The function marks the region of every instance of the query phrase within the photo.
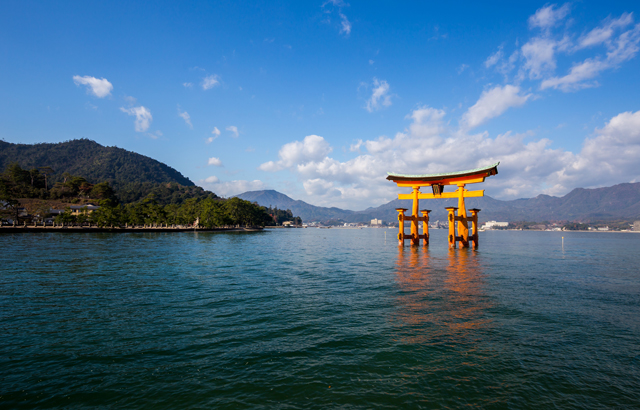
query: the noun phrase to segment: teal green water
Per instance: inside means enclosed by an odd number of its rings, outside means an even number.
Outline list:
[[[482,232],[479,250],[447,250],[445,230],[432,231],[431,248],[397,248],[394,230],[289,229],[252,233],[91,234],[0,234],[0,408],[457,408],[639,408],[640,399],[640,235],[631,233]]]

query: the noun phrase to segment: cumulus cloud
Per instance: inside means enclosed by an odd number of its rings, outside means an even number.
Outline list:
[[[234,138],[238,138],[239,136],[239,132],[237,127],[235,126],[229,126],[225,128],[227,129],[226,130],[231,132],[232,133]],[[217,128],[216,129],[217,131]]]
[[[219,158],[213,157],[212,157],[208,159],[208,165],[212,166],[216,166],[220,167],[222,166],[222,162]]]
[[[328,142],[323,137],[315,135],[310,135],[305,137],[303,141],[295,141],[284,145],[279,151],[278,155],[280,159],[276,162],[272,161],[267,162],[260,165],[259,169],[266,171],[276,171],[299,164],[303,164],[312,161],[319,161],[325,158],[332,150]]]
[[[540,194],[563,195],[576,186],[597,187],[640,179],[640,169],[637,165],[640,154],[640,112],[626,112],[616,115],[586,138],[581,151],[575,152],[553,148],[553,141],[545,138],[535,139],[535,132],[516,133],[509,131],[492,137],[488,132],[472,133],[450,128],[445,121],[446,113],[442,110],[420,106],[406,117],[410,122],[405,130],[390,137],[384,135],[374,139],[357,141],[353,146],[355,157],[343,161],[331,157],[332,147],[323,137],[314,135],[284,145],[278,154],[280,160],[263,163],[259,169],[267,171],[288,170],[298,176],[310,203],[337,206],[349,209],[360,209],[385,203],[397,197],[397,187],[385,180],[387,172],[414,173],[430,173],[454,171],[486,166],[500,161],[500,176],[487,180],[483,187],[490,196],[507,199]]]
[[[587,181],[594,186],[608,185],[618,182],[638,181],[640,177],[640,169],[637,164],[640,157],[640,111],[620,113],[607,122],[604,127],[595,131],[594,137],[586,139],[580,153],[572,164],[564,169],[560,179],[564,185],[569,185],[581,183]]]
[[[212,176],[198,181],[198,185],[219,195],[224,197],[228,197],[240,194],[249,191],[263,190],[267,189],[267,185],[263,182],[259,180],[248,181],[248,180],[221,181],[217,176]]]
[[[531,96],[531,94],[521,94],[520,86],[508,85],[502,86],[496,86],[483,92],[479,99],[462,117],[462,124],[465,129],[472,129],[490,119],[498,116],[505,112],[508,108],[522,106]]]
[[[191,122],[190,115],[185,111],[181,111],[179,104],[178,107],[178,116],[182,118],[185,122],[187,126],[191,129],[193,129],[193,126]]]
[[[82,76],[74,75],[73,80],[76,85],[87,85],[87,92],[99,98],[103,98],[107,96],[111,95],[111,91],[113,90],[113,86],[107,79],[103,78],[99,79],[95,77],[89,76]]]
[[[389,93],[390,88],[387,82],[383,80],[381,81],[374,77],[373,82],[373,89],[371,97],[367,100],[366,104],[365,109],[370,112],[381,109],[383,107],[387,107],[391,105],[391,97]]]
[[[311,196],[321,196],[330,197],[339,196],[342,194],[338,189],[334,188],[333,183],[319,178],[314,179],[309,179],[303,183],[304,188],[307,194]]]
[[[208,138],[206,141],[207,145],[208,144],[212,142],[217,138],[219,137],[221,133],[219,129],[216,127],[214,127],[214,130],[210,133],[214,136]]]
[[[123,112],[136,117],[134,124],[136,132],[143,132],[147,131],[153,119],[150,111],[146,107],[142,106],[127,108],[122,107],[119,109]]]
[[[217,75],[208,75],[210,76],[206,76],[203,80],[202,85],[203,90],[208,90],[220,84],[219,76]]]

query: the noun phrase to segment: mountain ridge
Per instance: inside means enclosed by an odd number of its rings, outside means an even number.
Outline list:
[[[610,187],[592,188],[576,188],[562,197],[558,197],[541,194],[532,198],[522,198],[505,201],[496,199],[489,196],[465,199],[467,208],[478,208],[482,210],[479,214],[479,221],[497,220],[509,222],[522,221],[559,221],[588,222],[612,220],[631,220],[640,219],[640,183],[622,183]],[[272,206],[289,209],[295,214],[300,216],[304,222],[325,222],[334,218],[347,222],[367,222],[375,218],[390,222],[397,221],[397,208],[401,207],[411,209],[411,200],[394,200],[376,207],[371,207],[361,211],[344,210],[339,208],[318,207],[299,200],[295,200],[275,190],[265,190],[261,191],[250,191],[237,195],[239,198],[255,202],[263,206]],[[457,199],[429,199],[420,201],[420,209],[432,209],[430,216],[431,221],[446,220],[447,215],[444,208],[448,206],[457,206]]]
[[[117,147],[107,147],[88,139],[77,139],[58,143],[19,144],[11,143],[0,140],[0,170],[4,170],[11,163],[17,162],[23,169],[30,169],[42,167],[52,167],[56,173],[51,176],[50,180],[53,184],[63,179],[63,172],[84,177],[91,183],[95,183],[104,181],[121,184],[132,183],[151,183],[155,184],[173,182],[185,186],[196,186],[192,181],[173,168],[153,158]]]

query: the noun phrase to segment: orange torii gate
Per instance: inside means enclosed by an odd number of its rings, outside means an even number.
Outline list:
[[[458,240],[462,247],[469,247],[469,239],[473,242],[474,247],[478,247],[477,214],[481,209],[470,209],[471,217],[467,217],[467,211],[465,207],[465,198],[472,197],[484,197],[484,190],[469,191],[464,188],[468,184],[484,182],[485,178],[497,174],[499,162],[488,167],[458,172],[435,174],[411,175],[388,173],[387,179],[396,183],[398,187],[411,187],[414,191],[410,194],[399,194],[397,199],[413,199],[412,216],[405,216],[406,208],[397,208],[399,224],[399,245],[404,245],[404,239],[410,239],[412,245],[418,245],[421,238],[425,246],[429,244],[428,220],[430,210],[419,210],[419,199],[448,198],[458,198],[458,207],[447,207],[449,231],[448,240],[450,248],[455,248]],[[455,185],[459,188],[455,192],[444,193],[444,185]],[[411,221],[411,235],[404,234],[404,224],[406,220]],[[432,194],[419,192],[422,186],[432,186]],[[423,235],[419,234],[418,222],[423,221]],[[472,233],[470,237],[468,223],[472,221]],[[456,237],[455,222],[458,222],[458,234]],[[423,216],[418,216],[419,211]]]

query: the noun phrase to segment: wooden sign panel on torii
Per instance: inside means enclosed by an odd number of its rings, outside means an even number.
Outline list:
[[[396,183],[398,187],[410,187],[414,190],[409,194],[399,194],[398,199],[413,199],[412,216],[405,216],[406,208],[398,208],[399,232],[398,237],[400,245],[404,245],[404,239],[410,239],[412,245],[418,245],[420,240],[423,239],[423,244],[427,246],[429,242],[428,223],[430,210],[419,210],[419,199],[452,198],[458,198],[458,207],[447,207],[449,228],[449,246],[454,249],[459,241],[462,247],[468,247],[470,239],[474,247],[478,247],[477,214],[481,209],[470,209],[471,216],[467,216],[467,211],[465,205],[465,198],[484,196],[484,190],[470,191],[465,188],[466,184],[481,183],[488,177],[497,174],[499,162],[487,167],[464,171],[448,173],[413,175],[389,173],[387,179]],[[411,221],[411,235],[404,234],[404,224],[406,220]],[[444,193],[444,187],[448,185],[457,185],[457,191]],[[421,193],[420,188],[424,186],[432,186],[432,193]],[[423,221],[423,235],[419,234],[418,225],[419,221]],[[472,234],[469,235],[468,221],[472,223]],[[455,230],[455,221],[458,225],[457,236]],[[423,216],[418,216],[419,211]]]

